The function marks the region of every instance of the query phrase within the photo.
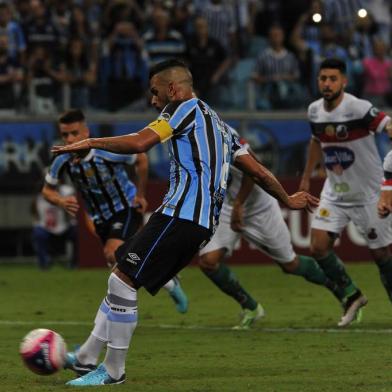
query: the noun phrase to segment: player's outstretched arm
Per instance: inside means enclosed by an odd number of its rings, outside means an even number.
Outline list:
[[[267,192],[291,209],[304,209],[311,211],[318,205],[319,199],[303,191],[294,193],[293,195],[288,195],[280,183],[271,172],[249,155],[239,155],[235,161],[235,165],[243,171],[252,177],[256,184],[263,188]]]
[[[322,159],[322,152],[320,143],[316,139],[312,138],[309,143],[308,151],[307,160],[305,167],[299,187],[299,191],[309,191],[310,187],[310,179],[313,172],[317,164],[321,163]]]
[[[101,138],[90,138],[71,144],[64,146],[55,146],[51,149],[52,153],[58,154],[70,152],[79,153],[84,153],[88,150],[93,149],[100,149],[112,152],[125,154],[130,153],[141,153],[147,151],[156,144],[160,143],[160,137],[155,132],[148,128],[144,128],[144,129],[136,133],[122,136]]]

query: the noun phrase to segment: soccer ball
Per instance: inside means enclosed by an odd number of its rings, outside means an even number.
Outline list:
[[[66,356],[66,345],[63,338],[57,333],[48,329],[36,329],[29,332],[22,340],[19,351],[25,365],[33,372],[42,375],[49,375],[54,373],[63,368]]]

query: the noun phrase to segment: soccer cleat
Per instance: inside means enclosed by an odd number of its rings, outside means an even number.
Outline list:
[[[125,382],[125,373],[117,380],[111,377],[108,373],[104,365],[101,363],[96,369],[76,379],[70,381],[66,383],[66,385],[82,387],[85,386],[91,386],[110,385],[121,384]]]
[[[82,376],[96,369],[96,366],[91,364],[87,364],[87,365],[82,364],[78,361],[76,356],[76,352],[68,352],[66,355],[66,361],[65,359],[64,369],[66,369],[73,370],[78,376]]]
[[[354,321],[360,322],[362,318],[362,310],[361,308],[365,306],[368,302],[367,298],[362,294],[359,289],[356,293],[349,297],[347,299],[343,306],[344,310],[343,316],[338,324],[339,327],[344,327],[350,325]]]
[[[188,299],[180,284],[179,279],[176,277],[173,278],[175,284],[174,288],[170,291],[169,290],[169,294],[175,303],[176,305],[176,310],[180,313],[186,313],[188,309]]]
[[[257,306],[255,310],[244,309],[239,325],[234,326],[233,329],[236,330],[245,330],[249,329],[252,324],[256,321],[264,317],[265,315],[265,311],[261,304],[257,304]]]

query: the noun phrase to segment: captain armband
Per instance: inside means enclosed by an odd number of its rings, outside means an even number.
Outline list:
[[[165,142],[173,136],[173,130],[169,123],[165,120],[163,119],[159,119],[154,121],[147,125],[147,128],[149,128],[152,130],[160,137],[161,143]]]
[[[392,140],[392,120],[389,120],[385,127],[385,129],[387,132],[390,139]]]

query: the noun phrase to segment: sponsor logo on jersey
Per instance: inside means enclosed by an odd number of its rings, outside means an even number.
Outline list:
[[[334,191],[337,193],[345,193],[350,191],[350,188],[348,184],[346,183],[337,183],[335,184],[334,185]],[[343,201],[342,198],[341,201]]]
[[[340,175],[354,163],[355,159],[355,155],[353,151],[345,147],[332,146],[328,146],[323,148],[324,156],[324,162],[327,169],[334,172],[335,174]]]

